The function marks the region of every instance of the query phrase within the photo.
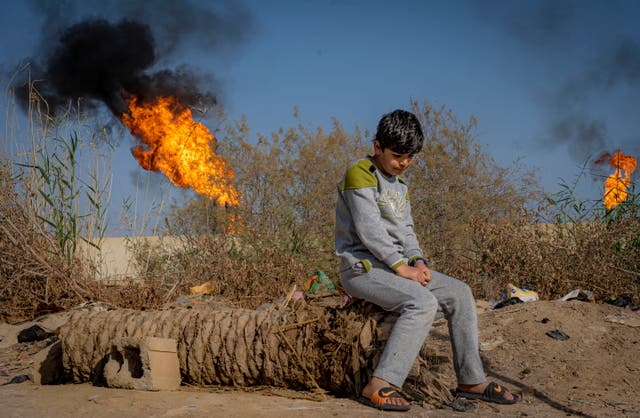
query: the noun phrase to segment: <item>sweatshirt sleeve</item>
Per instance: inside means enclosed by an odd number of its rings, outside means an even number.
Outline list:
[[[396,250],[392,239],[382,224],[380,209],[375,199],[375,193],[377,181],[365,164],[358,164],[348,171],[342,186],[342,193],[351,214],[356,233],[365,247],[378,259],[393,269],[404,262],[404,255]]]
[[[421,249],[416,235],[414,231],[414,223],[411,214],[410,202],[407,196],[408,213],[406,225],[407,234],[406,232],[404,247],[405,247],[405,256],[410,260],[414,259],[418,257],[424,257]]]
[[[369,188],[344,191],[344,196],[347,203],[351,210],[355,229],[361,241],[375,257],[390,267],[395,269],[404,259],[404,255],[396,251],[391,238],[380,222],[381,217],[379,208],[374,197],[374,189]]]

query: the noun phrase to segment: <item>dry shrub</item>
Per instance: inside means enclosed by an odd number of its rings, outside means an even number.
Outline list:
[[[231,214],[241,219],[238,238],[253,249],[250,256],[220,250],[210,241],[198,242],[193,259],[184,259],[186,281],[214,279],[217,289],[229,296],[243,295],[265,300],[284,291],[293,282],[299,283],[314,270],[321,269],[337,280],[337,259],[334,254],[335,203],[337,198],[337,185],[349,163],[372,153],[371,134],[356,127],[354,134],[347,134],[339,122],[335,121],[330,131],[301,124],[252,139],[246,119],[227,126],[226,135],[219,138],[219,149],[234,166],[236,185],[243,195],[239,208],[221,208],[201,197],[172,209],[167,232],[176,235],[224,234]],[[522,206],[537,196],[537,187],[531,174],[521,167],[500,168],[475,141],[476,122],[472,119],[467,124],[459,122],[451,110],[413,103],[414,111],[420,117],[425,128],[426,144],[407,174],[416,229],[424,251],[436,269],[457,276],[476,287],[481,285],[479,275],[471,274],[474,257],[478,250],[471,226],[473,220],[492,222],[516,219]],[[160,278],[168,274],[156,270],[153,275]]]
[[[478,291],[487,298],[497,297],[508,282],[536,290],[543,299],[558,298],[577,288],[592,291],[598,300],[602,301],[612,296],[629,296],[637,302],[640,291],[640,196],[636,191],[636,182],[631,182],[627,199],[612,210],[605,210],[602,201],[583,200],[576,194],[573,186],[561,183],[558,193],[547,196],[544,203],[537,208],[523,213],[518,222],[504,222],[500,223],[478,222],[473,223],[478,251],[475,258],[474,274],[482,277],[483,287]],[[584,173],[578,173],[577,181]]]
[[[154,309],[158,309],[165,305],[167,290],[158,283],[153,281],[129,280],[115,285],[108,285],[98,282],[88,282],[86,286],[92,290],[91,296],[92,300],[99,301],[108,306],[138,310]]]
[[[245,224],[248,235],[262,243],[278,248],[282,257],[292,257],[307,265],[309,270],[322,269],[335,275],[336,262],[334,252],[335,205],[337,198],[337,186],[348,164],[355,159],[363,157],[372,150],[357,126],[353,134],[347,133],[338,121],[334,119],[332,128],[327,132],[321,127],[313,128],[302,124],[272,133],[270,137],[258,135],[257,141],[250,139],[248,126],[243,120],[229,128],[223,142],[223,149],[236,170],[236,183],[242,194],[242,202],[238,214]]]
[[[0,314],[3,319],[11,323],[31,319],[40,314],[62,309],[66,309],[88,301],[102,301],[115,306],[128,307],[138,309],[142,307],[159,307],[164,301],[159,288],[155,283],[129,283],[123,286],[110,287],[94,280],[90,265],[85,263],[75,255],[70,256],[60,250],[60,244],[28,204],[24,203],[16,189],[23,186],[19,181],[23,178],[14,178],[7,164],[1,164],[0,169],[0,261]]]
[[[541,197],[541,191],[531,171],[518,164],[507,167],[500,167],[477,142],[477,121],[473,118],[466,122],[459,121],[453,111],[444,107],[436,108],[426,102],[420,104],[414,101],[413,110],[424,126],[425,144],[407,175],[409,181],[414,223],[423,251],[435,269],[466,281],[476,289],[482,286],[480,279],[474,272],[475,255],[479,248],[474,236],[473,222],[499,223],[516,221],[521,216],[521,208]]]
[[[78,257],[77,246],[80,240],[99,242],[104,235],[106,226],[106,209],[110,176],[104,173],[111,164],[99,148],[106,136],[106,131],[96,129],[79,106],[69,104],[68,108],[55,117],[48,113],[49,106],[35,88],[35,84],[15,86],[13,81],[29,75],[20,73],[29,69],[25,65],[5,87],[4,94],[6,134],[2,141],[0,179],[0,307],[3,316],[12,321],[29,318],[52,309],[66,308],[95,298],[99,285],[93,281],[89,265],[85,265]],[[27,89],[29,107],[25,118],[21,118],[13,88]],[[89,156],[80,150],[91,151]]]
[[[226,126],[226,134],[219,137],[218,151],[234,165],[236,187],[241,191],[242,201],[238,207],[222,207],[203,197],[197,196],[185,204],[172,209],[166,223],[166,234],[185,237],[185,246],[178,250],[139,248],[137,252],[140,263],[139,282],[115,289],[84,280],[79,272],[58,275],[72,284],[55,288],[69,290],[73,301],[102,299],[117,306],[138,307],[160,306],[188,292],[189,287],[212,281],[215,293],[223,297],[242,301],[242,306],[254,307],[280,296],[294,283],[301,284],[309,274],[318,269],[325,271],[334,281],[338,281],[337,260],[334,254],[334,238],[336,187],[348,164],[371,153],[370,132],[362,133],[357,126],[352,134],[346,132],[336,119],[329,131],[303,124],[252,138],[246,119]],[[475,270],[475,256],[480,250],[470,225],[475,221],[490,222],[511,221],[517,216],[519,207],[536,194],[530,175],[519,167],[499,168],[475,142],[475,120],[460,124],[452,112],[444,108],[435,109],[427,103],[413,103],[414,109],[425,125],[426,144],[408,175],[416,230],[426,254],[436,269],[461,278],[477,289],[482,286],[481,277]],[[44,230],[32,242],[49,241]],[[50,288],[43,299],[50,300]]]
[[[233,237],[216,235],[183,236],[183,245],[175,249],[168,249],[159,247],[151,248],[146,244],[134,249],[135,256],[145,261],[137,263],[141,266],[140,276],[145,283],[149,283],[161,290],[163,303],[171,302],[180,296],[189,294],[189,288],[209,281],[212,285],[212,293],[225,300],[233,300],[238,307],[254,308],[265,302],[272,301],[286,293],[294,282],[301,284],[308,273],[308,267],[280,247],[269,237],[262,237],[253,234]]]
[[[477,260],[477,273],[483,276],[486,286],[483,290],[486,297],[496,297],[508,282],[536,290],[543,299],[558,298],[576,288],[593,291],[600,302],[610,296],[630,295],[636,298],[640,293],[640,219],[636,218],[600,220],[555,224],[503,224],[475,223],[477,238],[482,249]]]
[[[15,190],[15,182],[6,164],[0,165],[0,261],[0,311],[5,320],[13,322],[31,318],[36,313],[38,305],[53,304],[65,308],[85,300],[89,292],[78,284],[74,278],[79,275],[79,266],[60,257],[55,244],[40,228],[40,223],[30,217],[19,200]]]
[[[324,270],[332,279],[337,280],[337,266],[333,246],[333,230],[335,223],[336,186],[350,160],[367,155],[368,148],[358,130],[353,134],[347,134],[337,120],[328,134],[321,128],[313,129],[302,125],[272,133],[270,137],[259,135],[257,142],[251,139],[246,121],[242,120],[228,127],[226,136],[220,138],[219,149],[234,166],[236,186],[242,193],[242,204],[236,208],[222,208],[202,197],[197,197],[181,207],[173,207],[167,226],[168,234],[185,236],[188,244],[182,254],[173,253],[171,263],[153,263],[166,268],[150,272],[155,279],[166,282],[165,278],[171,277],[172,285],[178,283],[182,293],[189,286],[211,280],[217,293],[225,297],[243,300],[243,306],[255,306],[284,294],[294,282],[300,284],[315,270]],[[233,237],[224,233],[235,229]],[[230,239],[235,245],[229,246]]]

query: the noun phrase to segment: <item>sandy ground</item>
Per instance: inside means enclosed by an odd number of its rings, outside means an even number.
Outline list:
[[[415,405],[408,413],[389,413],[375,410],[350,399],[330,397],[323,401],[292,399],[285,396],[266,395],[260,392],[222,391],[185,388],[179,391],[165,392],[154,392],[103,388],[86,384],[45,386],[24,383],[0,387],[1,416],[6,417],[133,417],[278,417],[382,417],[391,416],[414,417],[527,416],[562,416],[566,414],[548,406],[531,401],[517,406],[491,406],[478,404],[474,410],[466,413],[445,409],[428,409]]]
[[[0,386],[0,417],[87,417],[142,417],[203,417],[217,416],[262,417],[334,417],[422,416],[445,417],[492,416],[549,416],[640,417],[640,396],[636,395],[640,374],[640,314],[610,305],[579,302],[540,301],[514,305],[497,310],[486,309],[486,304],[480,305],[480,348],[489,378],[501,382],[523,396],[523,401],[516,405],[496,405],[473,401],[474,410],[467,412],[457,412],[450,408],[436,409],[414,405],[409,413],[385,413],[364,406],[351,399],[330,397],[322,401],[311,400],[309,394],[275,389],[264,389],[250,392],[217,388],[202,388],[182,387],[180,391],[156,392],[112,389],[85,384],[77,385],[38,385],[30,381]],[[47,342],[17,344],[13,339],[18,329],[26,327],[30,323],[14,326],[0,323],[0,383],[6,383],[16,376],[29,373],[33,357]],[[435,322],[429,341],[440,352],[450,357],[446,322],[442,319]],[[563,331],[570,339],[557,340],[546,334],[554,330]],[[56,321],[50,318],[42,324],[53,327]],[[451,370],[451,387],[455,385]],[[65,318],[58,314],[58,323]]]

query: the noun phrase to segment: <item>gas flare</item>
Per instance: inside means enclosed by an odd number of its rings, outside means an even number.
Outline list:
[[[132,153],[143,169],[163,172],[175,185],[182,187],[191,187],[195,192],[206,196],[222,205],[238,205],[238,193],[233,184],[234,173],[223,158],[215,153],[216,141],[214,135],[201,123],[194,121],[190,109],[180,104],[174,97],[158,97],[153,103],[140,103],[135,96],[128,101],[129,113],[122,114],[122,121],[142,143],[132,148]]]
[[[610,166],[616,170],[605,181],[604,201],[603,202],[608,211],[626,200],[628,194],[627,189],[630,185],[631,175],[636,169],[636,158],[626,155],[618,149],[609,159]],[[624,177],[622,174],[624,171]]]

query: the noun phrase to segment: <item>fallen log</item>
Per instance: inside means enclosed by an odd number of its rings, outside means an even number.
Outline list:
[[[62,362],[66,376],[75,382],[104,383],[104,367],[114,342],[126,338],[160,337],[176,339],[182,382],[193,385],[272,386],[300,390],[329,391],[338,396],[350,396],[360,392],[372,373],[396,316],[379,310],[370,304],[358,303],[347,309],[336,309],[297,303],[285,308],[274,306],[261,310],[250,310],[237,308],[195,309],[173,309],[153,311],[114,310],[99,312],[78,311],[72,315],[60,334],[62,345]],[[448,404],[452,399],[449,389],[451,364],[445,356],[437,356],[425,346],[415,364],[404,388],[414,399],[436,405]]]

